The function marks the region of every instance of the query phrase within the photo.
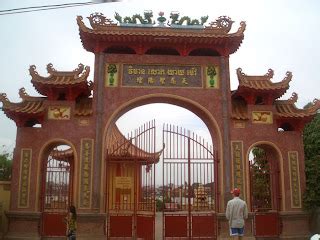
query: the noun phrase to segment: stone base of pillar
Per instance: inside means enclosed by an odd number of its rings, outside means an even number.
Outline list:
[[[25,239],[28,240],[36,240],[40,239],[40,219],[41,213],[39,212],[19,212],[21,211],[11,212],[10,211],[5,213],[8,219],[8,232],[5,234],[4,239],[17,240]]]

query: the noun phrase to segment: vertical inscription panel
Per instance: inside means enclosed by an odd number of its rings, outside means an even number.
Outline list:
[[[239,188],[243,193],[244,191],[244,176],[243,157],[243,142],[241,141],[233,141],[231,142],[232,154],[232,164],[233,182],[233,186]]]
[[[93,146],[94,142],[93,139],[89,139],[85,138],[81,139],[81,143],[80,170],[80,189],[79,193],[80,195],[79,202],[80,200],[79,207],[82,208],[89,208],[91,204],[92,180],[92,172],[93,150]]]
[[[19,190],[18,204],[20,208],[27,208],[29,205],[29,201],[30,181],[31,159],[32,159],[32,149],[21,149],[20,173]]]
[[[298,156],[298,152],[296,151],[290,151],[288,152],[289,164],[290,177],[291,195],[291,207],[294,208],[301,208],[301,198],[300,179],[299,169]]]

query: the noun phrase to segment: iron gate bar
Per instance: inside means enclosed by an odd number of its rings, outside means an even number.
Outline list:
[[[172,125],[163,124],[163,142],[166,147],[163,156],[163,183],[162,194],[164,203],[163,218],[163,224],[164,238],[172,236],[183,238],[188,235],[189,240],[193,234],[192,229],[193,219],[199,222],[203,221],[200,215],[195,213],[199,211],[209,211],[207,216],[214,216],[213,212],[218,204],[212,200],[217,199],[217,171],[215,165],[217,156],[212,147],[197,135],[186,130]],[[171,221],[170,216],[174,217],[174,221],[178,221],[179,217],[187,216],[186,236],[180,231],[181,236],[177,236],[172,228],[166,228],[166,223]],[[211,239],[216,237],[216,225],[215,223],[214,232],[214,236],[208,237]],[[197,236],[197,238],[208,238],[207,234],[206,236]],[[194,234],[199,234],[199,232],[194,232]]]
[[[131,132],[126,139],[118,129],[112,131],[113,142],[108,145],[106,151],[107,170],[109,173],[107,188],[107,199],[106,210],[109,216],[108,229],[108,236],[110,237],[111,231],[109,226],[117,227],[110,221],[118,221],[116,217],[127,216],[131,216],[131,236],[133,239],[151,237],[146,235],[153,231],[154,227],[155,211],[155,169],[154,164],[158,161],[160,153],[155,151],[156,146],[155,141],[156,137],[155,130],[155,121],[152,120]],[[132,187],[127,194],[125,193],[113,182],[115,177],[126,177],[132,179]],[[120,169],[117,174],[113,172],[116,164]],[[144,224],[152,229],[145,229],[145,226],[140,226],[137,224]],[[114,194],[120,194],[120,199],[115,198]],[[121,234],[121,231],[113,231],[113,234]],[[121,223],[119,227],[121,228]]]

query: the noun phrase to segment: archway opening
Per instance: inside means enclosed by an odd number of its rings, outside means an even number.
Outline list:
[[[266,212],[274,210],[279,211],[281,206],[280,201],[280,187],[279,160],[279,155],[275,149],[271,146],[266,144],[260,144],[253,147],[250,152],[249,156],[250,178],[250,182],[251,208],[253,212]]]
[[[43,154],[43,169],[44,169],[42,181],[42,189],[41,210],[43,215],[42,222],[42,232],[43,236],[65,236],[66,230],[66,225],[63,220],[66,215],[68,208],[72,202],[72,187],[74,156],[73,151],[70,146],[63,143],[52,143]],[[53,226],[52,222],[56,222]]]
[[[131,236],[131,224],[136,225],[138,237],[145,237],[145,233],[153,234],[152,222],[145,216],[151,205],[155,206],[155,239],[162,239],[164,228],[170,236],[170,231],[169,222],[173,220],[172,214],[178,214],[179,219],[186,228],[190,227],[191,221],[183,222],[191,215],[194,222],[203,221],[203,212],[207,212],[206,219],[212,220],[216,209],[216,180],[217,175],[215,170],[213,149],[208,145],[212,145],[211,135],[205,123],[195,114],[185,108],[174,105],[162,103],[152,103],[132,108],[117,118],[116,124],[123,136],[127,136],[126,140],[118,141],[110,151],[107,149],[107,178],[108,203],[107,207],[109,214],[108,224],[110,230],[107,236],[112,237],[122,235]],[[131,222],[131,217],[127,217],[128,225],[122,224],[121,230],[117,228],[119,221],[123,221],[119,214],[124,211],[137,211],[137,218]],[[150,156],[150,152],[144,150],[154,140],[156,156],[154,162],[142,158],[146,156]],[[207,221],[205,228],[214,229],[214,221]],[[108,129],[108,134],[116,139],[123,138]],[[200,230],[204,225],[192,225],[196,229]],[[149,119],[156,119],[150,124],[143,125]],[[144,211],[145,215],[139,215],[139,211]],[[131,146],[137,143],[137,149]],[[157,130],[149,134],[153,128]],[[141,150],[146,152],[140,156]],[[110,141],[106,140],[110,146]],[[161,155],[157,155],[160,151]]]

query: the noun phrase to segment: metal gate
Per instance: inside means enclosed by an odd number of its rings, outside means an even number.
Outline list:
[[[279,198],[278,177],[278,171],[277,164],[269,159],[265,150],[261,148],[257,148],[253,150],[254,158],[252,162],[250,162],[250,177],[251,199],[251,208],[254,213],[254,235],[257,237],[277,237],[280,235],[281,227],[279,215],[278,210],[279,203],[278,202]]]
[[[217,209],[216,195],[218,183],[217,182],[217,159],[211,146],[199,137],[193,133],[184,129],[171,125],[164,124],[163,129],[163,143],[165,147],[163,154],[163,190],[162,199],[164,204],[163,217],[163,239],[216,239],[217,233],[216,209]]]
[[[72,184],[71,169],[72,165],[70,163],[72,162],[73,156],[71,149],[67,150],[62,150],[54,149],[50,153],[46,163],[44,166],[46,171],[45,172],[43,181],[42,214],[42,236],[66,236],[66,224],[64,220],[66,216],[67,212],[71,199],[71,188]]]
[[[155,239],[155,165],[158,160],[161,152],[155,153],[155,145],[156,133],[155,122],[154,120],[145,124],[125,138],[115,126],[110,133],[111,138],[107,143],[107,183],[107,211],[108,215],[107,228],[108,239],[120,238],[123,239],[140,239],[151,240]]]

